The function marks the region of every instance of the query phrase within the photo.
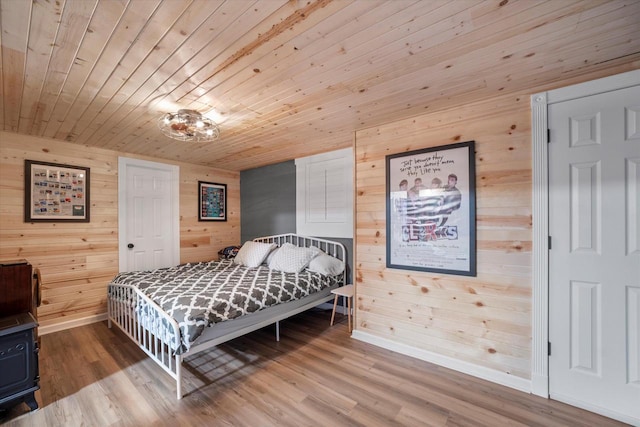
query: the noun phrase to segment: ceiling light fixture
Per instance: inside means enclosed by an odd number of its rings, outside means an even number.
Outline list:
[[[194,142],[208,142],[213,141],[219,138],[220,132],[218,125],[212,120],[204,116],[197,111],[188,109],[180,109],[178,112],[165,114],[158,119],[158,126],[164,135],[176,140]]]

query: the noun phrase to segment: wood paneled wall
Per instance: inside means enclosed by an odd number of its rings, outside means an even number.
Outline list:
[[[126,156],[140,159],[170,163],[163,160],[94,148],[47,139],[0,132],[0,259],[26,259],[42,272],[42,304],[38,310],[40,326],[50,326],[62,322],[96,316],[106,312],[106,285],[118,271],[118,156]],[[239,172],[224,171],[191,164],[172,162],[180,167],[180,262],[202,261],[216,258],[218,250],[225,246],[240,243],[240,187]],[[24,163],[25,159],[84,166],[91,168],[91,223],[24,223]],[[197,184],[198,180],[227,183],[228,209],[226,222],[198,222]]]
[[[530,375],[532,259],[532,181],[529,95],[500,97],[454,109],[422,116],[356,132],[356,230],[357,331],[527,379]],[[477,277],[465,277],[386,268],[385,189],[385,155],[464,141],[476,140]]]

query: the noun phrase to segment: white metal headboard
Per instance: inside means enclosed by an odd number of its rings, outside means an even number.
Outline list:
[[[290,243],[299,247],[309,247],[313,246],[318,248],[327,254],[332,256],[344,262],[345,266],[343,277],[343,284],[347,284],[347,268],[346,249],[344,245],[338,242],[329,240],[306,236],[299,235],[292,233],[284,234],[260,237],[254,239],[252,241],[270,243],[275,243],[279,246],[285,243]]]

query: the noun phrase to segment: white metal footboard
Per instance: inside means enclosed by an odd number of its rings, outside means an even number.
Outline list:
[[[108,294],[108,326],[114,323],[148,355],[160,366],[176,380],[177,386],[177,398],[181,400],[182,366],[182,356],[174,351],[180,347],[180,335],[178,323],[161,309],[158,305],[136,288],[129,285],[111,284]]]

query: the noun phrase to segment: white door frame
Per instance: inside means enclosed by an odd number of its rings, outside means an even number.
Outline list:
[[[118,213],[119,271],[122,272],[127,263],[127,243],[126,227],[127,197],[127,166],[134,166],[158,169],[166,171],[171,174],[171,182],[169,186],[171,205],[171,229],[170,234],[172,237],[173,243],[170,254],[172,260],[171,265],[177,265],[180,261],[180,251],[179,198],[179,166],[124,157],[118,157]]]
[[[616,90],[640,84],[640,69],[588,82],[531,95],[532,125],[532,148],[533,220],[532,224],[533,230],[532,242],[533,247],[532,317],[531,393],[547,398],[549,398],[548,334],[549,304],[548,300],[549,290],[549,233],[548,176],[548,128],[547,107],[551,104]]]

